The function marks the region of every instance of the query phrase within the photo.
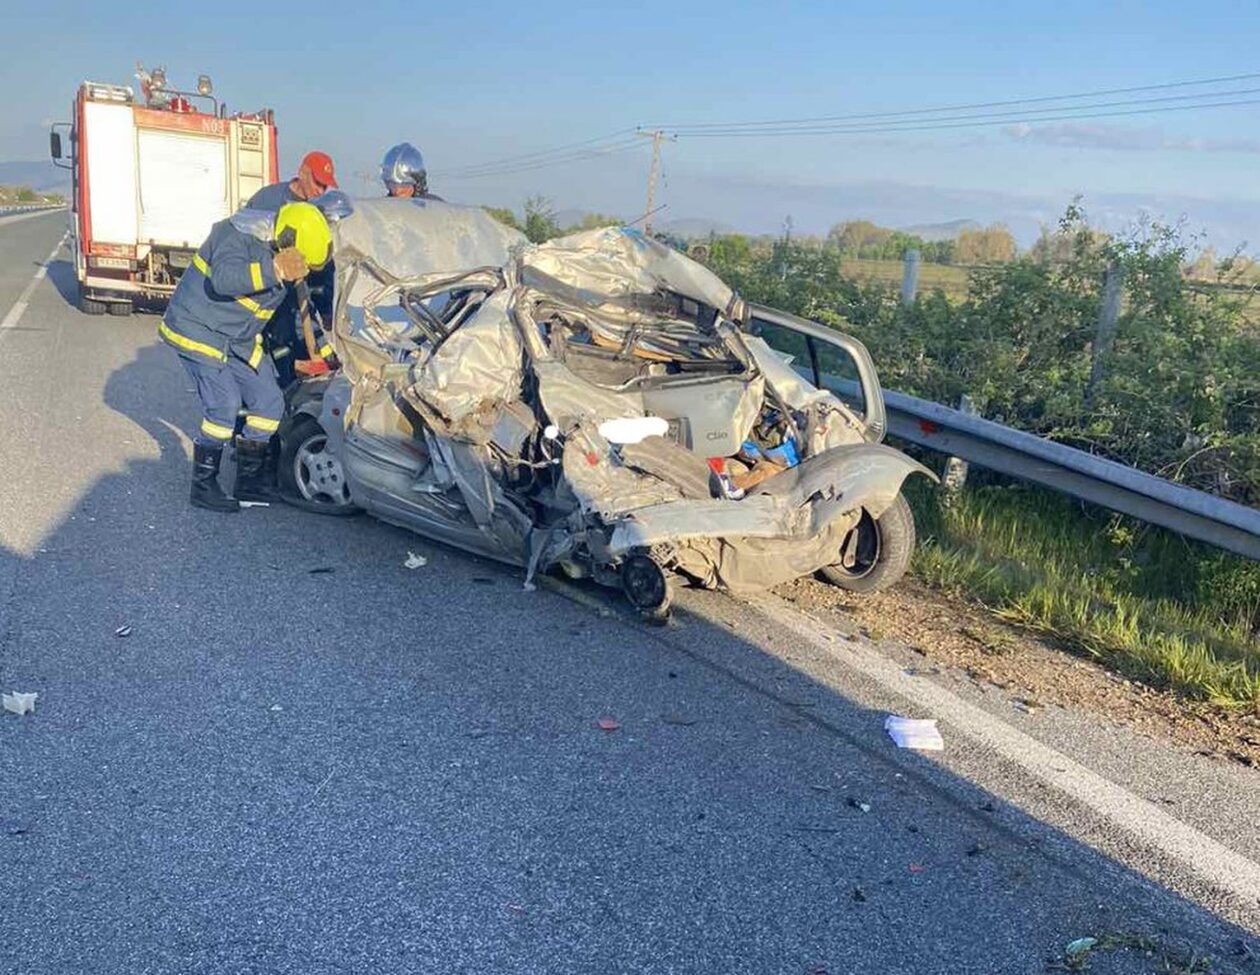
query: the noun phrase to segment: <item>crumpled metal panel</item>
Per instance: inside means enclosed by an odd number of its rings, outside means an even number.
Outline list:
[[[486,266],[501,267],[509,263],[512,253],[529,245],[524,235],[498,222],[481,208],[455,205],[442,202],[399,198],[355,200],[355,212],[334,226],[334,260],[341,264],[357,256],[370,258],[374,263],[397,278],[406,279],[438,273],[458,273]]]
[[[413,373],[413,391],[443,417],[457,431],[470,416],[520,398],[522,350],[519,334],[507,314],[508,292],[502,291],[489,297],[469,320],[453,333],[435,352],[416,367]]]
[[[650,295],[663,290],[680,293],[716,308],[728,318],[739,318],[742,314],[742,302],[731,289],[706,267],[631,228],[621,227],[587,231],[556,239],[530,249],[521,256],[521,278],[524,283],[551,291],[557,283],[573,298],[587,305],[598,305],[621,300],[633,295]]]
[[[842,401],[827,390],[817,389],[804,378],[760,337],[743,335],[743,341],[763,375],[768,386],[780,400],[793,410],[807,414],[806,446],[809,453],[818,453],[840,445],[865,443],[863,429],[857,418]]]

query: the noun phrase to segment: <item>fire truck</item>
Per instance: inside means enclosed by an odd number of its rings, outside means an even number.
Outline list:
[[[139,97],[131,87],[88,81],[81,83],[72,107],[72,122],[55,124],[49,137],[52,160],[72,173],[71,224],[80,309],[89,314],[128,314],[141,303],[165,302],[213,224],[235,212],[259,188],[278,179],[276,132],[272,110],[232,114],[214,97],[209,77],[199,76],[196,92],[168,88],[163,67],[148,72],[138,65]]]

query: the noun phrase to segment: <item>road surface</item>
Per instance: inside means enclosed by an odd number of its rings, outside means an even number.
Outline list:
[[[325,518],[282,507],[219,516],[187,506],[190,441],[199,413],[184,373],[154,337],[156,319],[81,316],[61,239],[64,213],[0,222],[0,352],[6,393],[0,442],[0,689],[39,692],[33,716],[0,715],[0,970],[25,973],[266,972],[1036,973],[1063,962],[1068,943],[1093,935],[1092,972],[1144,972],[1210,954],[1213,972],[1260,972],[1260,845],[1255,826],[1256,772],[1222,766],[1067,714],[1038,724],[943,683],[906,675],[881,648],[805,618],[771,596],[747,605],[715,593],[684,592],[675,625],[646,629],[598,590],[523,592],[520,575],[365,518]],[[947,751],[931,756],[898,751],[881,730],[887,712],[940,717]],[[410,550],[429,559],[421,569],[403,568]]]

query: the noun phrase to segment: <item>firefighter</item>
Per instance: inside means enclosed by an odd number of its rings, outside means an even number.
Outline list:
[[[333,161],[329,155],[321,151],[311,151],[304,156],[296,176],[290,180],[269,185],[256,192],[245,205],[249,208],[277,212],[286,202],[316,202],[338,192]],[[282,304],[277,308],[265,336],[269,352],[277,369],[277,378],[280,385],[286,388],[296,377],[294,358],[328,357],[329,348],[323,341],[321,329],[316,328],[317,349],[308,349],[305,356],[298,354],[301,337],[298,302],[293,289],[289,289]],[[309,277],[308,282],[312,305],[319,319],[326,323],[330,320],[332,307],[333,272],[331,264]]]
[[[194,464],[190,500],[193,505],[217,511],[239,511],[239,501],[267,501],[273,496],[265,477],[271,437],[278,429],[285,405],[272,362],[263,352],[262,331],[288,291],[285,283],[298,281],[329,261],[332,241],[327,221],[318,208],[308,203],[289,203],[275,213],[247,209],[215,224],[182,276],[159,326],[160,337],[176,351],[197,388],[204,414],[194,445]],[[231,497],[222,492],[217,480],[224,448],[232,438],[242,402],[247,410],[242,433],[237,442],[237,481]]]
[[[388,196],[395,197],[442,201],[441,198],[429,192],[427,181],[427,172],[421,152],[409,143],[404,142],[394,146],[386,152],[381,165],[381,174]]]
[[[246,204],[246,208],[278,211],[284,203],[310,201],[329,190],[338,188],[332,158],[322,151],[311,151],[304,156],[295,177],[289,180],[268,185],[257,191]]]

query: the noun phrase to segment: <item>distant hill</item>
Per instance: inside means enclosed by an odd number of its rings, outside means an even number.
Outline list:
[[[707,237],[711,234],[722,235],[734,234],[738,231],[729,225],[716,221],[704,218],[679,218],[654,224],[654,229],[685,239],[691,239]]]
[[[963,230],[973,230],[982,229],[982,224],[966,218],[947,222],[909,226],[898,228],[903,232],[929,242],[955,240]]]
[[[0,163],[0,185],[27,186],[38,192],[69,192],[71,185],[70,171],[59,168],[50,161],[14,161]]]

